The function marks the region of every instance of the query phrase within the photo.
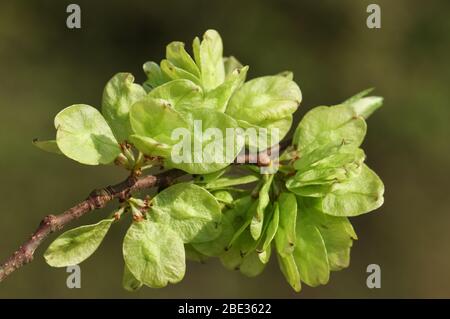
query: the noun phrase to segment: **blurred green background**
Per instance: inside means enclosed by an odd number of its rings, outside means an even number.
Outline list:
[[[162,289],[145,288],[133,295],[121,289],[122,266],[121,242],[127,223],[115,225],[96,254],[82,264],[82,289],[67,289],[65,269],[52,269],[43,262],[42,254],[50,240],[37,250],[35,261],[14,274],[0,285],[0,297],[73,298],[136,297],[143,298],[228,297],[273,298],[336,297],[375,298],[386,297],[450,297],[450,150],[449,145],[450,121],[450,1],[376,1],[382,8],[382,29],[366,28],[366,6],[373,1],[344,0],[308,1],[94,1],[72,1],[2,1],[0,5],[0,165],[1,169],[0,232],[0,260],[9,256],[34,229],[45,214],[61,212],[86,196],[91,189],[120,181],[126,173],[113,167],[90,167],[35,149],[30,142],[35,137],[50,138],[54,136],[53,117],[62,108],[79,102],[99,107],[104,83],[118,71],[131,71],[140,83],[145,79],[140,65],[149,60],[160,60],[165,52],[165,45],[175,39],[189,43],[208,28],[216,28],[223,37],[226,55],[233,54],[250,67],[250,78],[292,69],[304,96],[297,120],[310,108],[322,104],[335,104],[368,87],[376,87],[375,93],[385,97],[385,106],[370,118],[368,135],[364,144],[369,164],[384,180],[386,187],[385,205],[375,212],[352,219],[360,239],[354,244],[350,268],[332,274],[328,285],[315,288],[304,287],[300,294],[295,294],[282,277],[274,258],[261,277],[249,279],[236,272],[226,271],[217,260],[203,264],[189,263],[185,279],[179,284]],[[79,31],[66,29],[66,6],[72,2],[80,4],[82,13],[82,27]],[[382,272],[382,289],[366,288],[366,266],[373,263],[380,264]],[[108,209],[91,214],[75,224],[95,222],[115,208],[109,205]]]

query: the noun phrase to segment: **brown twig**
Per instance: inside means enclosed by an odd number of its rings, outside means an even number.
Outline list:
[[[264,151],[257,153],[250,153],[246,152],[239,155],[235,158],[234,164],[254,164],[258,166],[264,167],[269,166],[273,158],[273,154],[277,153],[278,154],[282,152],[290,145],[292,141],[290,138],[271,147]]]
[[[66,225],[93,210],[105,207],[107,203],[115,199],[124,200],[128,198],[133,192],[154,187],[164,188],[173,183],[174,179],[185,174],[182,170],[170,170],[160,174],[140,177],[134,173],[121,183],[91,192],[88,198],[59,215],[49,215],[44,218],[37,229],[26,242],[5,261],[0,267],[0,282],[16,270],[31,262],[35,251],[47,237],[51,233],[61,229]],[[261,166],[266,166],[270,165],[271,157],[275,151],[282,152],[290,144],[290,140],[288,140],[257,154],[244,154],[237,157],[234,164],[252,163]]]
[[[184,174],[181,170],[171,170],[155,176],[151,175],[138,178],[133,174],[121,183],[91,192],[87,199],[77,204],[59,215],[49,215],[44,218],[37,229],[26,242],[3,263],[0,267],[0,282],[16,270],[33,260],[33,256],[35,251],[48,235],[55,231],[60,230],[67,224],[93,210],[105,207],[107,203],[115,199],[124,200],[129,197],[131,193],[156,186],[171,184],[175,178],[179,177]]]

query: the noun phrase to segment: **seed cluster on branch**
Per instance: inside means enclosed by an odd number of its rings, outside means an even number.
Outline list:
[[[52,140],[33,140],[34,145],[43,150],[61,155],[86,165],[114,164],[129,171],[129,177],[121,183],[92,192],[86,199],[59,215],[48,215],[26,242],[0,266],[0,281],[33,259],[36,250],[50,233],[60,230],[72,221],[117,199],[117,207],[110,215],[94,224],[71,229],[60,235],[46,250],[44,257],[49,266],[62,267],[80,264],[95,252],[114,223],[126,222],[130,224],[122,246],[124,260],[122,284],[125,289],[132,291],[145,286],[159,288],[181,281],[185,275],[187,258],[202,262],[210,258],[219,258],[224,267],[251,277],[259,275],[265,268],[270,258],[277,258],[280,269],[290,286],[300,292],[302,283],[312,286],[327,284],[331,272],[349,267],[351,247],[357,236],[348,218],[376,210],[383,204],[384,185],[379,177],[365,163],[366,156],[361,146],[367,131],[366,119],[382,105],[382,97],[368,96],[371,90],[364,91],[337,105],[316,107],[307,112],[295,129],[292,139],[286,139],[293,123],[293,115],[302,101],[302,94],[290,71],[247,80],[248,66],[244,66],[235,57],[223,57],[222,39],[216,30],[207,30],[202,38],[194,38],[191,56],[182,42],[171,42],[166,49],[166,57],[158,63],[148,61],[143,67],[148,79],[141,85],[134,82],[134,76],[129,73],[118,73],[109,80],[103,92],[101,110],[85,104],[77,104],[66,107],[55,116],[56,137]],[[154,192],[142,192],[154,188]]]

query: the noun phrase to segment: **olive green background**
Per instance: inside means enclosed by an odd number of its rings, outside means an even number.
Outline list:
[[[347,0],[307,1],[94,1],[2,1],[0,5],[0,168],[0,259],[7,258],[35,228],[44,215],[61,212],[86,196],[91,189],[120,181],[127,173],[116,168],[83,166],[64,158],[36,150],[30,142],[35,137],[50,138],[54,136],[53,117],[61,109],[76,102],[99,106],[104,83],[117,71],[130,71],[140,83],[144,78],[141,66],[145,61],[162,59],[167,43],[173,40],[185,41],[189,47],[193,37],[210,28],[216,28],[223,37],[226,55],[232,54],[251,67],[249,77],[272,74],[285,70],[293,70],[304,97],[297,114],[297,120],[313,106],[335,104],[368,87],[376,87],[375,93],[385,97],[385,105],[369,119],[369,130],[364,146],[369,164],[382,178],[386,186],[385,205],[375,212],[351,219],[360,238],[354,245],[350,268],[332,274],[328,285],[315,288],[305,287],[300,294],[294,293],[282,277],[274,257],[263,274],[256,278],[247,278],[237,272],[226,271],[216,259],[204,264],[188,263],[185,279],[179,284],[162,289],[144,288],[136,293],[128,293],[121,289],[122,266],[121,243],[128,221],[113,226],[105,241],[96,253],[82,265],[82,288],[69,290],[65,283],[67,274],[64,269],[52,269],[41,258],[49,240],[37,251],[35,261],[14,274],[0,285],[0,298],[66,298],[81,297],[93,298],[120,297],[155,298],[216,297],[335,298],[450,297],[450,168],[449,127],[450,113],[450,1],[376,1],[382,9],[382,29],[372,31],[366,27],[368,1]],[[79,31],[66,29],[66,6],[72,2],[80,4],[82,9],[82,27]],[[366,266],[373,263],[380,264],[382,272],[382,288],[370,290],[366,286]],[[77,224],[95,222],[115,208],[112,204],[108,209],[90,214]]]

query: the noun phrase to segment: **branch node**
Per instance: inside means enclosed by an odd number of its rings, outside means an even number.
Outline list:
[[[271,160],[269,155],[271,154],[267,153],[266,154],[262,154],[258,156],[257,163],[257,165],[261,167],[265,167],[270,166]]]
[[[57,221],[57,217],[54,215],[48,215],[44,217],[44,218],[41,222],[41,227],[45,227],[49,228],[51,232],[53,232],[59,229],[59,227]],[[36,232],[35,234],[32,238],[36,236],[37,236]]]

